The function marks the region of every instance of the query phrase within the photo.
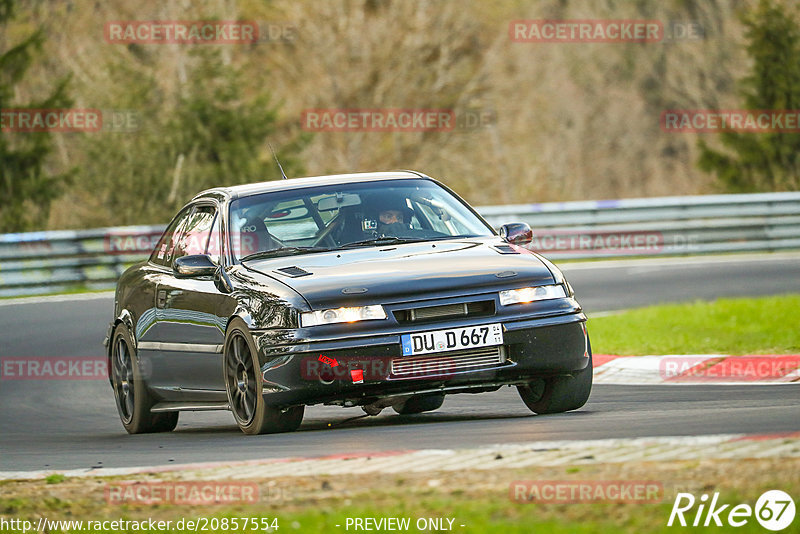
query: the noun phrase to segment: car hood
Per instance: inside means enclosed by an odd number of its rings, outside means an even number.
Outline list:
[[[505,288],[554,283],[554,276],[539,256],[519,247],[511,247],[498,238],[476,238],[363,248],[249,261],[245,263],[247,268],[273,278],[291,287],[304,297],[313,309],[319,309],[360,304],[403,302],[420,298],[440,297],[487,292]]]

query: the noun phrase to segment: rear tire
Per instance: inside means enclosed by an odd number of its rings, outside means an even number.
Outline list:
[[[523,401],[530,410],[538,414],[544,414],[561,413],[581,408],[588,400],[592,386],[593,368],[590,344],[588,348],[589,358],[587,367],[577,372],[572,376],[561,376],[544,379],[537,379],[524,386],[518,386],[518,392]]]
[[[123,324],[119,324],[113,332],[109,370],[117,407],[122,424],[129,434],[168,432],[174,430],[178,422],[179,412],[151,413],[150,410],[156,401],[147,388],[146,382],[141,372],[137,355],[133,348],[132,337],[128,328]]]
[[[229,404],[235,420],[240,429],[246,434],[253,435],[294,431],[300,426],[304,413],[304,406],[295,406],[284,411],[265,402],[262,392],[263,379],[258,362],[257,350],[245,322],[235,318],[229,326],[225,344],[223,371]]]
[[[438,409],[442,406],[445,396],[444,394],[429,394],[425,395],[413,396],[402,404],[393,406],[394,411],[402,415],[406,415],[417,414]]]

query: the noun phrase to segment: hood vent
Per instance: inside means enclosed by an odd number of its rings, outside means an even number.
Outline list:
[[[295,266],[291,266],[278,269],[277,268],[275,272],[294,278],[311,275],[311,273],[299,267]]]
[[[495,245],[493,248],[502,254],[519,254],[519,252],[509,245],[503,244],[499,245]]]

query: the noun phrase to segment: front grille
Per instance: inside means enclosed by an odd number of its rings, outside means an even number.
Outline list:
[[[465,303],[459,303],[450,305],[434,306],[410,310],[410,317],[412,321],[422,321],[444,317],[461,316],[466,316],[468,313],[468,305]]]
[[[475,317],[483,317],[495,315],[495,305],[494,300],[479,301],[433,306],[420,307],[408,309],[394,310],[395,319],[401,324],[428,322],[452,318]]]
[[[410,378],[443,377],[451,374],[494,367],[506,363],[505,351],[503,346],[493,346],[467,350],[407,357],[392,360],[391,367],[391,376],[397,378]]]

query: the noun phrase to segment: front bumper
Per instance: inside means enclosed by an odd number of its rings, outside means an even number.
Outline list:
[[[274,333],[253,332],[258,347],[262,374],[264,380],[263,393],[268,403],[283,406],[324,403],[350,405],[368,404],[387,397],[434,392],[477,392],[495,389],[500,386],[526,383],[534,378],[572,374],[585,368],[589,363],[588,342],[585,330],[586,317],[581,311],[562,315],[499,321],[495,318],[484,318],[482,324],[503,323],[503,342],[500,361],[474,369],[453,368],[426,373],[416,373],[412,376],[398,376],[393,373],[392,362],[410,358],[402,355],[400,335],[395,333],[361,336],[350,339],[327,339],[279,346],[274,345]],[[426,330],[436,330],[467,325],[461,324],[428,324]],[[434,355],[446,358],[453,353],[441,352]]]

